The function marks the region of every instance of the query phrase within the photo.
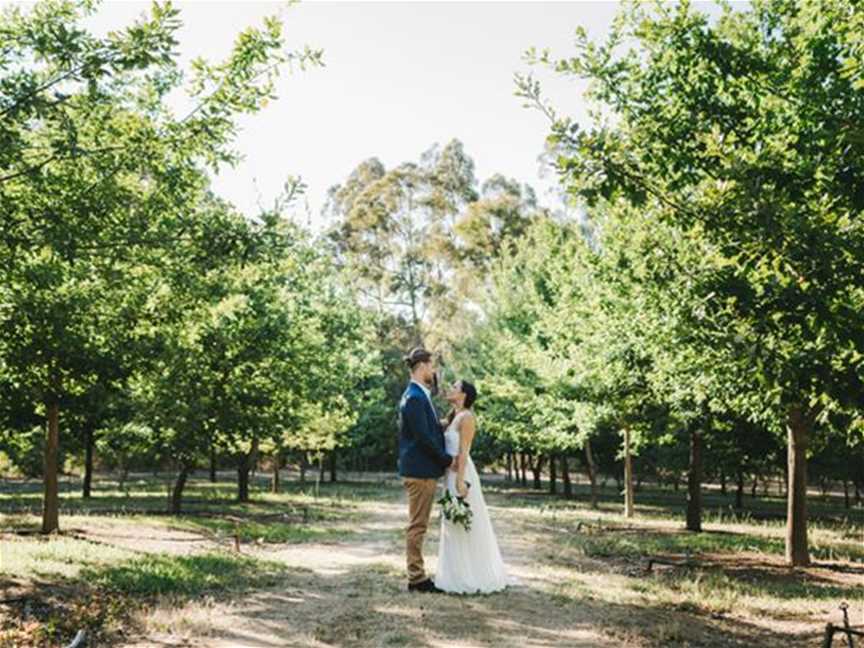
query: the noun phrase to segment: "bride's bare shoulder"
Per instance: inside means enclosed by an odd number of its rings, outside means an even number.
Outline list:
[[[473,429],[476,427],[476,417],[471,410],[466,410],[461,413],[458,427],[459,427],[460,432],[465,430],[466,428]]]

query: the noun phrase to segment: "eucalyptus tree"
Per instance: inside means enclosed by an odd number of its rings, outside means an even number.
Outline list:
[[[496,174],[482,183],[477,199],[466,204],[455,220],[449,233],[449,245],[438,249],[438,262],[444,264],[446,281],[433,302],[433,308],[427,328],[431,345],[447,353],[462,338],[466,337],[477,324],[484,305],[485,296],[493,287],[492,274],[500,259],[509,254],[513,244],[527,233],[532,223],[549,218],[549,211],[539,205],[532,188],[513,179]]]
[[[374,159],[360,165],[350,177],[346,187],[332,188],[330,194],[330,208],[337,219],[333,226],[332,237],[345,267],[358,279],[360,288],[382,316],[386,313],[396,313],[405,318],[413,330],[416,342],[422,338],[421,329],[427,306],[427,296],[433,289],[433,264],[429,253],[430,223],[422,209],[422,194],[429,179],[418,164],[409,162],[387,171]]]
[[[538,206],[532,189],[497,174],[486,181],[478,192],[473,161],[459,140],[452,140],[443,146],[433,146],[422,154],[418,161],[405,162],[389,170],[376,158],[363,161],[342,184],[331,188],[325,211],[331,220],[330,236],[341,261],[356,276],[370,303],[375,305],[381,314],[400,314],[419,337],[445,338],[441,329],[454,321],[465,300],[478,301],[480,292],[488,284],[482,277],[490,270],[490,263],[504,248],[504,242],[520,235],[532,219],[546,212]]]

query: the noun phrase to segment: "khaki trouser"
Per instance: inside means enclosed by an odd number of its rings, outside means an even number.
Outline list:
[[[422,549],[424,537],[428,526],[437,485],[437,479],[406,478],[402,479],[408,496],[409,514],[409,523],[406,535],[406,554],[408,577],[409,583],[419,583],[426,579]]]

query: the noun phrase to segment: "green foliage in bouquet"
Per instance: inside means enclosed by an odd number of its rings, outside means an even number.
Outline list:
[[[452,495],[449,490],[445,490],[444,494],[437,502],[441,507],[441,511],[444,518],[454,524],[462,525],[466,532],[470,531],[473,513],[468,502],[462,497]]]

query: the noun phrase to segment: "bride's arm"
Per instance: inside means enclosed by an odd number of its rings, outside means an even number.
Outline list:
[[[457,480],[457,493],[463,497],[467,495],[467,488],[464,479],[466,463],[467,459],[476,430],[476,424],[473,414],[462,418],[459,425],[460,441],[460,459],[458,467]]]

